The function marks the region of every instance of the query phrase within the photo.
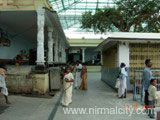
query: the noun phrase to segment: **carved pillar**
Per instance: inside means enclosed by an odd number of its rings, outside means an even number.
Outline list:
[[[58,60],[59,56],[59,53],[58,55],[59,51],[59,47],[58,36],[55,36],[55,40],[54,51],[55,52],[54,55],[54,62],[57,63],[58,63],[59,59]]]
[[[38,11],[37,9],[37,22],[38,26],[37,37],[37,62],[36,60],[37,65],[44,65],[45,62],[44,57],[44,26],[45,22],[44,11],[43,9],[39,9]]]
[[[86,62],[85,61],[85,49],[87,48],[82,48],[82,63]]]
[[[66,50],[65,45],[63,51],[64,49],[64,63],[68,62],[65,60],[67,59],[66,56]]]
[[[65,63],[66,63],[66,55],[65,46],[63,44],[62,49],[62,62]]]
[[[59,42],[59,62],[62,63],[62,51],[63,53],[62,48],[62,44],[60,40]]]
[[[48,30],[48,64],[53,64],[53,29],[49,27]]]
[[[101,51],[101,65],[103,65],[103,51]]]

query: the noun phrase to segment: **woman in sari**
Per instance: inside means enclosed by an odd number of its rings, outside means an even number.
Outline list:
[[[66,69],[66,73],[65,73],[64,77],[63,81],[64,79],[64,93],[62,99],[62,104],[64,107],[68,107],[72,102],[72,92],[74,79],[73,74],[71,72],[72,68],[71,70],[71,67],[67,67]]]
[[[81,83],[80,89],[85,90],[87,90],[87,76],[88,78],[87,71],[87,67],[84,65],[83,64],[81,75],[82,82]]]

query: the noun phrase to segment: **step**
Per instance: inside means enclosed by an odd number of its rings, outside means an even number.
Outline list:
[[[88,73],[89,72],[100,72],[101,70],[101,66],[87,66]]]

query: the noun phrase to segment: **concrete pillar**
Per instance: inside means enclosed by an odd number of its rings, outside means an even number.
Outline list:
[[[85,49],[87,48],[82,48],[82,63],[86,62],[85,61]]]
[[[101,65],[103,65],[103,51],[101,51]]]
[[[61,48],[61,53],[62,57],[61,55],[62,63],[64,63],[64,47],[62,43]]]
[[[118,45],[118,52],[117,56],[118,54],[117,59],[117,63],[118,61],[117,66],[118,68],[122,62],[126,64],[126,67],[129,67],[129,43],[125,42],[120,42]]]
[[[59,53],[58,55],[59,51],[59,45],[58,36],[54,36],[56,37],[53,39],[55,39],[54,52],[55,52],[54,55],[54,62],[57,63],[58,63],[59,59]]]
[[[62,62],[65,63],[66,63],[66,52],[64,44],[62,47]]]
[[[48,30],[48,64],[53,64],[53,29],[49,27]]]
[[[45,62],[44,57],[44,27],[45,21],[44,10],[43,9],[39,9],[38,11],[37,9],[37,23],[38,27],[37,36],[37,62],[36,60],[37,65],[44,65]]]
[[[62,44],[60,40],[59,42],[59,62],[62,63],[62,55],[63,51],[62,50]]]
[[[66,59],[67,55],[66,57],[66,51],[65,46],[63,50],[64,50],[64,63],[68,62],[67,61],[67,57]]]

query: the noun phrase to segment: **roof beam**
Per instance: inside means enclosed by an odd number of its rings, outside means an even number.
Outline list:
[[[61,1],[63,8],[64,11],[65,9],[64,1],[62,0]]]

